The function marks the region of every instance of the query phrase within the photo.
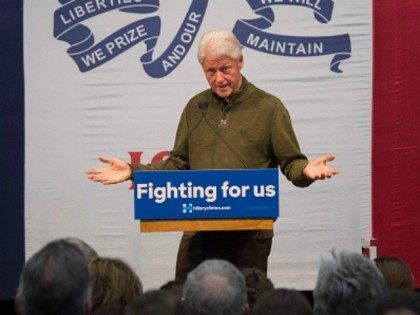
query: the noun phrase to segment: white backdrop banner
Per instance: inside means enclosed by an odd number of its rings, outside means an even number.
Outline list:
[[[117,185],[105,186],[90,182],[84,175],[84,170],[101,165],[96,158],[101,155],[114,156],[128,161],[147,163],[164,158],[172,147],[179,116],[188,99],[208,86],[196,57],[198,39],[204,32],[222,28],[232,30],[242,42],[245,63],[243,74],[255,85],[279,97],[288,109],[303,152],[310,158],[325,154],[336,155],[335,165],[342,173],[328,181],[317,182],[305,189],[295,188],[283,176],[281,180],[281,202],[282,216],[275,222],[275,237],[269,261],[269,276],[276,286],[311,290],[314,285],[320,260],[333,248],[360,251],[360,238],[371,234],[370,169],[371,108],[371,2],[362,0],[304,0],[193,1],[123,0],[24,0],[25,124],[25,202],[26,256],[30,256],[47,242],[57,237],[70,236],[83,238],[102,255],[123,258],[137,271],[146,289],[156,288],[173,278],[178,242],[182,233],[139,233],[139,222],[134,220],[133,191],[129,182]]]

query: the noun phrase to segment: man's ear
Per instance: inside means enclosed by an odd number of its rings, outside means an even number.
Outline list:
[[[241,70],[244,64],[244,58],[242,54],[238,61],[239,65],[239,67]]]

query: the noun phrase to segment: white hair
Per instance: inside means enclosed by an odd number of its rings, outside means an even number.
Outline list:
[[[230,31],[226,30],[217,30],[206,33],[202,36],[199,43],[197,56],[201,65],[203,63],[203,59],[207,57],[216,57],[226,56],[236,60],[240,59],[242,55],[242,48],[241,44],[234,34]]]
[[[333,249],[331,260],[323,260],[320,266],[316,286],[313,293],[314,299],[314,315],[328,315],[332,314],[339,315],[364,315],[369,314],[368,308],[372,300],[379,296],[385,292],[385,280],[373,262],[359,253],[348,252],[344,251],[337,254]]]

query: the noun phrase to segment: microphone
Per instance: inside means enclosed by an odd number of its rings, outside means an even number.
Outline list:
[[[206,111],[209,105],[210,104],[206,101],[200,101],[199,103],[198,101],[198,106],[201,111],[204,112]]]
[[[177,150],[187,142],[193,133],[198,127],[202,123],[203,119],[213,132],[228,148],[238,160],[242,165],[246,169],[250,169],[245,162],[238,153],[233,147],[225,138],[215,126],[207,119],[206,115],[206,111],[209,105],[208,101],[199,101],[197,105],[201,112],[201,117],[197,123],[190,130],[186,135],[181,143],[176,146],[171,152],[162,169],[165,170],[173,155]]]
[[[193,133],[195,131],[205,118],[205,114],[207,109],[209,105],[207,101],[199,101],[198,104],[198,108],[199,108],[201,112],[201,116],[197,123],[190,129],[184,138],[182,142],[177,145],[173,150],[172,149],[169,156],[166,160],[161,170],[165,170],[174,153],[187,142]]]

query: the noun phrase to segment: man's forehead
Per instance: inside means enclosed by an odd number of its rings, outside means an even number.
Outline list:
[[[215,67],[228,65],[233,63],[237,61],[237,60],[230,58],[232,57],[224,56],[220,56],[218,57],[207,57],[203,58],[203,66],[206,67]]]

